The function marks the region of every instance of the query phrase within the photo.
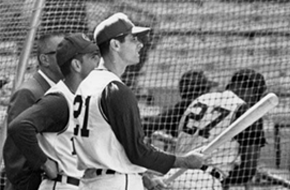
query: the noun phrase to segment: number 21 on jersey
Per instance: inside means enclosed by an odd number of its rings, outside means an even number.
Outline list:
[[[82,96],[78,95],[77,95],[74,100],[74,110],[73,115],[75,119],[77,122],[76,126],[74,129],[74,135],[79,135],[79,130],[80,132],[80,136],[85,137],[89,137],[88,123],[89,107],[91,96],[89,96],[85,98],[85,102],[83,102]],[[83,115],[83,119],[82,123],[79,123],[79,119],[78,118],[82,113]],[[85,106],[84,108],[83,110],[83,106]]]

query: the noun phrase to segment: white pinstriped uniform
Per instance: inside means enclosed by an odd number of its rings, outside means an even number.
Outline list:
[[[239,107],[245,102],[232,92],[230,91],[225,91],[223,92],[217,92],[205,94],[193,101],[189,106],[181,119],[179,126],[179,133],[176,148],[176,154],[183,154],[207,144],[230,125]],[[227,176],[233,165],[238,159],[238,143],[233,140],[226,143],[219,148],[214,152],[213,163]],[[183,175],[184,181],[185,179],[184,187],[188,187],[194,189],[207,189],[211,188],[216,189],[221,189],[221,185],[220,182],[210,175],[205,172],[196,170],[189,170]],[[209,128],[208,132],[205,128]]]
[[[77,158],[75,154],[73,154],[74,149],[73,148],[72,140],[73,136],[73,132],[75,125],[70,118],[67,125],[63,131],[56,133],[43,133],[37,137],[40,145],[40,146],[47,156],[51,158],[57,162],[60,176],[61,175],[74,177],[79,179],[83,176],[83,171],[78,170],[76,166],[77,164]],[[48,90],[46,94],[53,93],[61,93],[66,99],[69,106],[69,110],[70,116],[68,117],[72,118],[73,111],[72,107],[74,98],[74,96],[71,92],[63,82],[64,81],[60,81],[54,86]],[[78,189],[78,187],[70,184],[64,183],[59,183],[56,189]],[[39,189],[44,189],[49,186],[53,185],[54,182],[50,180],[44,180],[41,184]]]
[[[136,177],[139,184],[140,184],[141,176],[135,174],[146,172],[145,168],[132,164],[128,158],[123,147],[117,139],[114,133],[101,110],[100,102],[103,91],[108,84],[113,81],[122,81],[114,74],[106,70],[99,70],[95,69],[89,74],[80,85],[76,93],[77,97],[82,97],[74,104],[74,110],[80,110],[80,111],[76,118],[76,125],[80,126],[79,132],[75,137],[75,143],[78,160],[78,167],[83,170],[94,169],[110,169],[122,174],[133,174],[134,178]],[[83,184],[85,184],[88,190],[90,186],[98,186],[99,189],[109,189],[120,180],[121,180],[123,184],[124,179],[119,179],[121,175],[108,175],[104,176],[99,176],[95,179],[83,179]],[[83,125],[87,121],[85,129]],[[115,177],[114,181],[110,179]],[[98,183],[94,185],[94,181]],[[128,179],[133,180],[132,177]],[[97,180],[101,178],[103,180]]]

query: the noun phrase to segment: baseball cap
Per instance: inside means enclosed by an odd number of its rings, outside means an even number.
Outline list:
[[[56,52],[56,57],[58,65],[61,66],[68,61],[74,57],[78,54],[83,54],[92,53],[96,51],[99,52],[99,50],[98,46],[93,43],[85,34],[81,33],[75,33],[67,36],[66,36],[58,46]]]
[[[192,70],[185,72],[182,76],[180,80],[179,84],[184,86],[185,85],[197,85],[207,87],[213,87],[218,86],[218,82],[216,82],[208,80],[206,76],[205,76],[203,71],[195,71]]]
[[[265,80],[263,75],[259,73],[254,70],[250,69],[242,69],[236,72],[235,72],[227,86],[229,86],[235,84],[241,84],[242,87],[246,88],[255,87],[259,88],[263,91],[266,91],[267,88]]]
[[[179,90],[181,97],[186,99],[188,98],[197,97],[204,93],[205,93],[212,87],[218,86],[218,82],[216,82],[208,80],[203,71],[199,71],[189,70],[183,74],[179,82]]]
[[[128,17],[128,16],[123,13],[118,12],[114,14],[105,20],[103,21],[97,26],[96,27],[94,31],[94,39],[97,43],[99,45],[106,41],[119,36],[130,33],[134,35],[146,33],[146,32],[150,31],[150,28],[146,27],[135,26],[132,22]]]

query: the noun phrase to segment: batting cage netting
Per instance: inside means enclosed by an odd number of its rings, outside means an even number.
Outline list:
[[[141,118],[147,140],[159,149],[174,154],[183,154],[195,148],[201,148],[228,127],[234,119],[241,115],[239,108],[243,99],[249,108],[266,94],[275,93],[279,99],[279,104],[268,112],[247,130],[213,152],[216,169],[208,167],[197,171],[188,170],[171,182],[170,189],[217,189],[246,190],[269,189],[290,189],[290,38],[290,1],[284,0],[118,0],[0,0],[0,95],[0,106],[1,136],[0,140],[1,182],[0,190],[4,189],[6,179],[2,155],[2,150],[6,132],[6,118],[9,99],[13,90],[37,70],[36,42],[42,34],[59,32],[66,33],[83,32],[92,37],[94,27],[104,19],[116,12],[124,12],[137,25],[150,27],[152,29],[147,36],[139,39],[145,45],[141,51],[141,61],[136,65],[127,67],[122,79],[135,93],[139,103]],[[231,91],[238,86],[238,91],[250,90],[246,98],[234,99]],[[165,177],[172,175],[176,171],[172,170]]]

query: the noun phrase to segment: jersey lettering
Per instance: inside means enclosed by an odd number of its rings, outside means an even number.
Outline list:
[[[209,138],[210,134],[210,130],[214,128],[219,123],[230,114],[230,111],[222,107],[214,107],[214,108],[210,110],[208,106],[209,105],[204,104],[200,102],[198,102],[192,106],[190,107],[195,109],[199,108],[199,113],[194,113],[192,112],[187,115],[186,115],[182,129],[184,132],[189,134],[192,135],[196,133],[199,128],[198,135],[203,137],[205,138]],[[208,112],[212,113],[210,114],[212,115],[217,114],[218,116],[208,124],[201,129],[200,128],[200,127],[193,125],[195,124],[189,124],[191,123],[190,120],[196,121],[197,122],[201,121]]]
[[[74,140],[73,136],[70,140],[72,141],[72,153],[70,154],[75,155],[76,155],[75,144],[74,145]]]
[[[83,122],[81,130],[81,134],[79,134],[83,137],[88,137],[89,135],[89,130],[87,129],[88,121],[89,105],[91,96],[88,96],[85,100],[85,110]],[[79,95],[77,95],[74,100],[74,108],[76,105],[78,109],[74,110],[73,114],[75,119],[78,118],[81,113],[82,109],[83,103],[82,97]],[[80,123],[79,125],[78,123],[74,129],[74,135],[78,135],[80,127]]]

